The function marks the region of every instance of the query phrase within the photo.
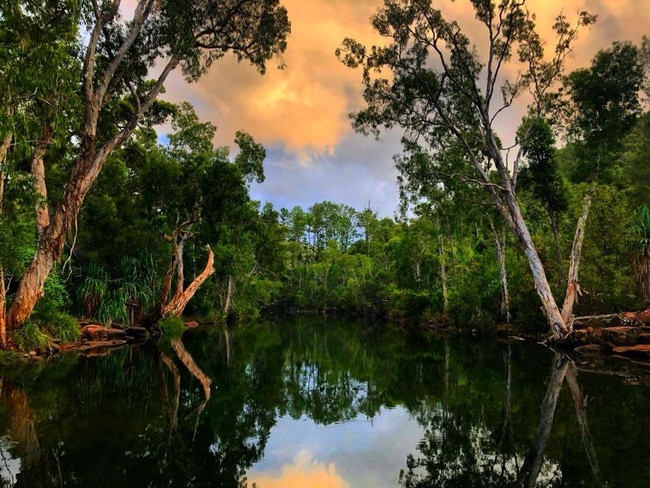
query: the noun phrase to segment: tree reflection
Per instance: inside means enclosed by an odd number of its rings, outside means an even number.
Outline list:
[[[121,349],[102,357],[64,356],[43,363],[0,385],[0,431],[12,442],[0,443],[0,452],[20,462],[20,475],[6,483],[23,482],[23,486],[187,486],[246,487],[246,472],[262,458],[277,418],[309,419],[317,424],[329,425],[364,416],[372,420],[386,408],[398,406],[423,428],[424,436],[407,460],[398,483],[403,487],[552,487],[599,484],[601,480],[615,480],[614,485],[627,487],[634,473],[625,463],[643,458],[631,447],[621,465],[611,462],[614,448],[602,444],[617,429],[633,445],[646,446],[650,423],[624,424],[618,420],[644,409],[650,399],[647,388],[626,389],[622,383],[579,376],[573,360],[557,353],[548,366],[548,351],[523,345],[456,340],[437,336],[422,336],[386,329],[355,327],[345,324],[312,322],[289,326],[250,326],[229,330],[200,328],[188,331],[181,339],[140,348]],[[580,382],[590,392],[589,417]],[[646,486],[650,476],[641,477],[636,486]],[[291,450],[296,442],[288,438]]]
[[[587,421],[585,403],[577,378],[577,367],[566,354],[554,353],[546,383],[546,390],[540,406],[540,417],[534,440],[524,457],[520,454],[513,444],[511,451],[505,447],[504,440],[513,438],[511,420],[512,413],[511,370],[510,346],[508,346],[507,355],[503,405],[503,423],[498,443],[495,443],[497,429],[491,430],[485,418],[475,422],[460,422],[454,413],[455,405],[445,407],[441,404],[430,411],[424,438],[418,447],[421,456],[409,455],[406,468],[400,475],[400,485],[406,488],[445,487],[546,487],[565,486],[560,466],[544,457],[563,384],[566,379],[574,405],[581,438],[592,472],[595,485],[600,487],[599,464]]]

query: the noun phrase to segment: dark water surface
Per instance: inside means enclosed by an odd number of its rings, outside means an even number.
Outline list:
[[[284,488],[577,486],[650,487],[650,386],[648,372],[633,364],[582,358],[576,361],[536,345],[412,335],[389,328],[304,320],[299,323],[241,327],[226,333],[223,329],[201,328],[186,332],[182,340],[116,350],[102,357],[60,356],[21,371],[3,371],[0,386],[0,486],[158,487],[180,486]]]

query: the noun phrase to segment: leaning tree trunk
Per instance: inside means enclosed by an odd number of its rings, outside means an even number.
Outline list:
[[[13,301],[7,315],[7,325],[9,329],[15,329],[21,326],[31,314],[38,300],[42,297],[45,280],[62,254],[66,237],[78,215],[84,198],[92,183],[96,178],[108,154],[99,160],[98,158],[92,159],[91,147],[87,147],[79,156],[72,175],[57,206],[48,225],[40,231],[36,252],[20,283]],[[90,140],[86,144],[91,145]]]
[[[205,268],[192,282],[191,284],[180,293],[175,294],[171,301],[163,308],[163,316],[181,316],[188,302],[194,295],[198,289],[207,279],[211,275],[215,272],[214,265],[214,254],[210,246],[206,245],[208,256]],[[182,264],[182,259],[179,260]]]
[[[562,317],[569,330],[573,329],[572,325],[573,319],[573,308],[575,303],[577,303],[578,297],[581,293],[578,277],[578,273],[587,219],[589,214],[593,193],[595,186],[594,185],[585,197],[582,213],[578,220],[575,234],[572,246],[566,293],[562,309]]]
[[[542,309],[549,322],[550,329],[555,338],[558,338],[569,333],[570,329],[560,312],[552,292],[542,263],[536,248],[534,244],[529,230],[522,216],[521,211],[514,195],[510,193],[508,196],[508,205],[510,212],[511,222],[507,218],[508,223],[512,226],[527,259],[533,276],[536,291],[542,303]]]
[[[154,2],[139,2],[121,44],[108,64],[101,66],[96,65],[101,33],[118,13],[119,2],[112,2],[112,8],[100,14],[96,11],[97,16],[94,24],[88,33],[88,44],[84,55],[80,96],[80,101],[83,108],[83,125],[80,129],[80,143],[73,169],[64,189],[63,194],[50,217],[48,225],[44,214],[39,216],[47,225],[40,230],[35,254],[20,283],[11,306],[7,314],[7,325],[11,330],[21,327],[31,314],[38,300],[42,297],[45,280],[62,254],[66,238],[77,218],[85,197],[110,154],[134,133],[140,120],[158,97],[169,74],[178,66],[180,59],[174,55],[167,59],[156,81],[142,98],[133,93],[134,113],[117,134],[98,148],[96,143],[101,111],[111,97],[115,79],[124,63],[128,53],[138,38],[142,29],[154,8]],[[34,150],[39,149],[41,139]]]
[[[573,401],[579,428],[585,452],[595,480],[598,486],[600,486],[600,467],[597,454],[590,431],[586,411],[586,402],[577,379],[577,367],[571,359],[566,375],[566,379]]]
[[[516,173],[512,176],[502,156],[500,146],[492,129],[490,115],[485,111],[483,115],[486,132],[488,136],[489,148],[492,163],[497,171],[500,185],[495,185],[483,165],[483,160],[476,155],[468,143],[467,148],[472,158],[472,163],[479,175],[485,188],[491,196],[495,205],[514,234],[526,257],[533,277],[535,289],[540,299],[542,306],[542,310],[548,321],[551,332],[556,339],[570,332],[561,314],[549,284],[543,264],[538,253],[527,225],[525,221],[517,198],[515,189]]]

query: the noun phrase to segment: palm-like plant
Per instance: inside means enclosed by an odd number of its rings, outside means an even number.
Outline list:
[[[641,290],[642,296],[646,303],[650,302],[650,210],[645,204],[638,209],[636,228],[638,236],[638,248],[633,260],[633,268],[637,282]]]
[[[79,271],[81,283],[77,291],[77,295],[83,307],[85,316],[94,318],[107,325],[113,322],[132,325],[140,321],[144,315],[152,310],[155,303],[158,281],[153,258],[148,252],[136,258],[126,257],[122,259],[116,272],[117,277],[113,278],[99,265],[92,262],[84,269]]]
[[[77,296],[81,302],[84,310],[84,314],[88,317],[93,317],[97,311],[107,294],[109,286],[109,276],[103,268],[92,261],[83,271],[80,270],[79,274],[83,277],[83,281],[77,291]]]
[[[157,275],[155,271],[155,264],[151,253],[143,253],[138,258],[130,257],[123,258],[120,263],[119,276],[117,283],[120,290],[122,290],[125,296],[125,305],[128,309],[129,323],[132,324],[139,321],[144,315],[152,310],[156,302],[157,280]]]

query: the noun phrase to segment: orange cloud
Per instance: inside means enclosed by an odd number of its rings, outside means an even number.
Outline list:
[[[306,451],[302,451],[296,455],[293,465],[287,465],[282,467],[280,474],[276,475],[269,474],[257,473],[248,476],[248,480],[252,486],[253,482],[259,488],[350,488],[350,485],[343,480],[338,474],[333,464],[327,465],[312,460],[310,455]]]
[[[292,29],[284,59],[287,69],[275,70],[274,61],[269,62],[267,73],[262,77],[251,67],[228,57],[216,63],[204,78],[189,86],[178,78],[170,84],[166,97],[173,100],[189,100],[203,119],[211,120],[218,127],[217,144],[231,144],[236,129],[248,131],[262,144],[278,144],[298,155],[303,163],[315,154],[333,154],[337,146],[351,131],[348,113],[361,107],[361,75],[359,71],[346,68],[335,58],[334,51],[345,37],[352,37],[366,44],[377,44],[383,42],[370,28],[369,19],[383,2],[379,0],[284,0],[292,23]],[[556,15],[562,12],[570,19],[575,19],[577,11],[586,10],[599,15],[599,23],[581,33],[575,47],[575,56],[569,60],[569,69],[587,65],[597,51],[610,45],[612,41],[630,39],[637,44],[646,30],[650,0],[567,0],[563,1],[529,0],[527,4],[531,12],[536,12],[538,25],[550,48],[552,41],[550,28]],[[471,31],[476,31],[472,8],[467,1],[434,0],[434,4]]]

